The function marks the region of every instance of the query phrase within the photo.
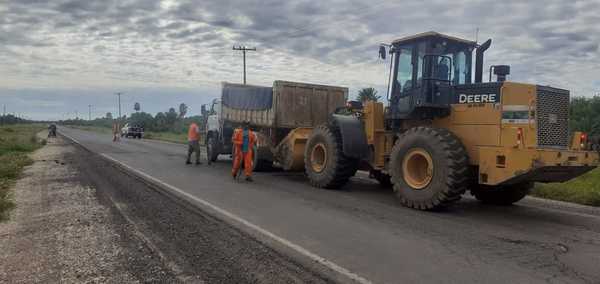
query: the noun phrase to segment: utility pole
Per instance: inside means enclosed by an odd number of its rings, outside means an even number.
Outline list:
[[[89,117],[88,115],[88,120],[91,121],[91,111],[92,105],[90,105],[92,104],[88,105],[88,109],[89,113],[88,112]]]
[[[256,48],[249,48],[245,46],[233,46],[233,50],[235,50],[242,51],[243,55],[243,84],[246,85],[246,51],[256,51]]]
[[[78,110],[75,110],[75,120],[79,119],[78,118]]]
[[[119,122],[121,119],[121,97],[122,93],[121,92],[117,92],[116,94],[118,97],[118,106]]]

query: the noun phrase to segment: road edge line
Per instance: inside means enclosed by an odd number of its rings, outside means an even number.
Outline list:
[[[159,179],[153,177],[122,162],[104,153],[97,153],[102,157],[112,162],[142,178],[178,194],[202,205],[223,216],[240,224],[285,247],[290,249],[303,256],[323,266],[332,271],[358,283],[365,284],[372,284],[371,281],[357,274],[302,247],[259,226],[248,221],[237,215],[219,207],[205,200],[190,194]],[[63,133],[59,133],[81,147],[91,152],[91,150],[83,145],[77,140],[70,136]]]
[[[192,195],[174,186],[160,180],[130,166],[104,153],[100,153],[100,155],[109,160],[140,176],[191,200],[201,204],[222,215],[255,231],[303,255],[335,272],[340,274],[358,283],[369,284],[372,282],[314,253],[300,246],[261,227],[246,220],[239,216],[213,204],[205,200]]]

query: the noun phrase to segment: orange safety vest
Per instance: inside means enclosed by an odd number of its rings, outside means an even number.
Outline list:
[[[199,132],[198,127],[196,123],[191,123],[188,130],[188,141],[198,141],[200,140],[200,136],[198,132]]]
[[[236,148],[238,148],[241,152],[241,148],[243,143],[243,129],[241,128],[237,128],[234,132],[232,139],[232,141]],[[249,140],[249,150],[252,151],[252,149],[256,142],[256,135],[252,130],[248,130]]]

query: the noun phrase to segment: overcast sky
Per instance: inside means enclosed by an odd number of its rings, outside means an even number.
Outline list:
[[[200,113],[200,104],[207,103],[219,94],[220,81],[240,82],[242,78],[242,54],[231,50],[235,43],[255,47],[258,51],[247,53],[248,83],[271,86],[273,80],[291,80],[349,87],[352,97],[359,88],[372,86],[384,93],[387,75],[386,64],[376,58],[378,45],[406,35],[432,30],[475,40],[475,29],[479,27],[479,42],[492,37],[493,44],[486,54],[486,69],[491,64],[510,64],[512,73],[509,80],[549,85],[569,89],[572,95],[590,96],[600,91],[600,1],[553,1],[547,0],[525,1],[446,1],[385,1],[381,0],[365,1],[266,1],[190,0],[186,1],[164,0],[77,1],[59,0],[0,0],[0,107],[5,104],[9,113],[15,112],[34,119],[60,119],[74,116],[77,110],[81,117],[87,118],[89,104],[93,105],[92,116],[104,116],[106,112],[117,113],[115,92],[123,92],[123,108],[126,113],[133,111],[133,102],[140,102],[143,110],[153,113],[166,110],[183,102],[189,105],[191,114]]]

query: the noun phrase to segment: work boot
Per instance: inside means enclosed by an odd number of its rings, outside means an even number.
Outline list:
[[[245,180],[248,182],[253,182],[253,180],[251,176],[247,176]]]
[[[202,163],[200,161],[196,161],[195,165],[201,165]]]
[[[190,165],[191,163],[188,159],[186,162],[186,165]]]

